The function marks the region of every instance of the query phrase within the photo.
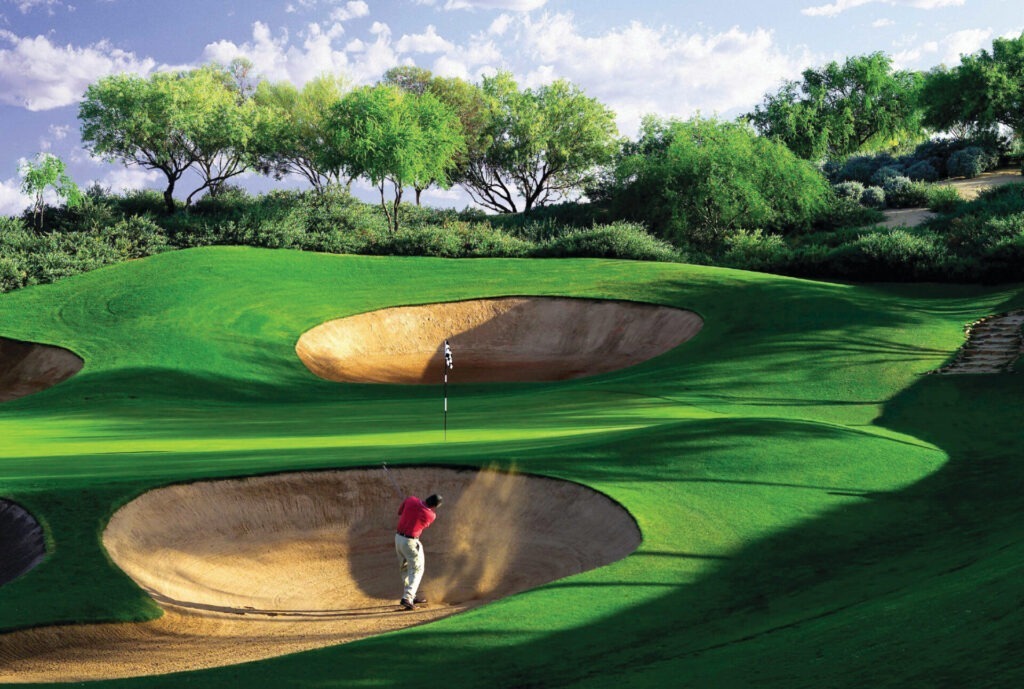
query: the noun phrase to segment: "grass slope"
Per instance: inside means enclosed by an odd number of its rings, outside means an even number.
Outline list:
[[[108,683],[117,687],[244,686],[418,686],[438,679],[450,686],[690,686],[694,687],[1011,686],[1024,681],[1019,617],[1024,600],[1019,564],[1023,559],[1019,413],[1022,375],[950,378],[919,375],[946,362],[962,342],[962,323],[1024,304],[1021,287],[855,287],[701,267],[592,260],[530,261],[351,257],[233,248],[178,251],[0,297],[0,335],[67,346],[87,360],[81,374],[47,392],[0,406],[0,494],[25,504],[45,524],[54,551],[36,571],[0,589],[0,629],[70,621],[149,619],[159,610],[105,558],[97,537],[112,510],[149,488],[175,481],[287,470],[397,463],[491,464],[581,481],[621,501],[637,518],[646,539],[637,553],[612,566],[567,579],[428,626],[344,646],[217,670]],[[312,378],[293,353],[298,334],[324,320],[386,306],[521,294],[628,299],[692,308],[707,320],[699,337],[660,358],[614,374],[556,384],[452,385],[448,442],[441,442],[438,388],[331,384]]]

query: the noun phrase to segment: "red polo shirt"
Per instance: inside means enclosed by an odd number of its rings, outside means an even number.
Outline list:
[[[400,516],[397,527],[397,532],[407,537],[419,538],[423,530],[429,526],[436,518],[435,512],[431,509],[418,497],[410,496],[403,501],[398,512]]]

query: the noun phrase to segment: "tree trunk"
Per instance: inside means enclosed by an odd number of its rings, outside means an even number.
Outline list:
[[[163,195],[168,215],[173,214],[175,210],[175,202],[173,197],[173,193],[175,185],[175,179],[169,179],[169,183]]]
[[[421,194],[424,189],[416,187],[415,190],[415,196],[416,206],[419,207],[421,206]]]

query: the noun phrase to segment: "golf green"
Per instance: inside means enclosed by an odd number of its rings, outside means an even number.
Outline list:
[[[928,376],[962,345],[964,323],[1024,306],[1023,287],[852,286],[693,266],[598,260],[461,260],[339,256],[239,248],[209,248],[167,253],[0,297],[0,337],[64,347],[84,359],[82,371],[50,389],[0,405],[0,496],[23,505],[45,528],[49,555],[29,573],[0,588],[0,630],[65,623],[148,620],[161,614],[155,603],[110,562],[99,537],[113,512],[147,490],[177,482],[289,471],[403,465],[495,467],[574,481],[611,497],[635,518],[644,542],[627,558],[430,624],[352,643],[242,665],[108,682],[120,686],[416,686],[440,681],[449,686],[814,686],[1012,686],[1024,682],[1019,617],[1024,600],[1021,478],[1020,375]],[[506,296],[552,296],[633,301],[693,310],[705,323],[695,338],[645,363],[597,376],[543,383],[458,383],[458,352],[449,391],[448,437],[442,435],[441,386],[332,383],[310,374],[294,350],[301,333],[330,320],[384,308]],[[0,681],[18,681],[4,669],[4,637],[0,635]]]

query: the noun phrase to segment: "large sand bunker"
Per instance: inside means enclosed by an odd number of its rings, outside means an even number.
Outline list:
[[[508,297],[385,309],[327,322],[303,334],[295,347],[300,359],[316,376],[338,382],[419,384],[441,382],[443,371],[443,341],[449,339],[455,358],[452,382],[498,382],[562,380],[600,374],[638,364],[663,353],[693,337],[703,325],[701,317],[690,311],[641,303],[568,298]]]
[[[68,350],[58,347],[21,341],[0,337],[0,402],[11,400],[35,393],[64,381],[79,371],[83,365],[83,360]]]
[[[397,606],[401,591],[393,538],[398,500],[381,469],[304,473],[180,485],[152,490],[116,512],[102,537],[114,561],[159,603],[166,613],[156,622],[38,628],[0,635],[0,682],[55,682],[148,675],[226,665],[341,643],[434,620],[486,602],[619,560],[637,548],[642,537],[633,519],[621,506],[593,490],[565,481],[491,471],[406,468],[391,470],[405,492],[422,496],[438,491],[446,498],[435,524],[423,534],[427,570],[421,590],[431,603],[408,613]]]
[[[42,527],[34,517],[18,504],[5,499],[0,499],[0,585],[8,583],[35,567],[46,555],[45,539]]]

